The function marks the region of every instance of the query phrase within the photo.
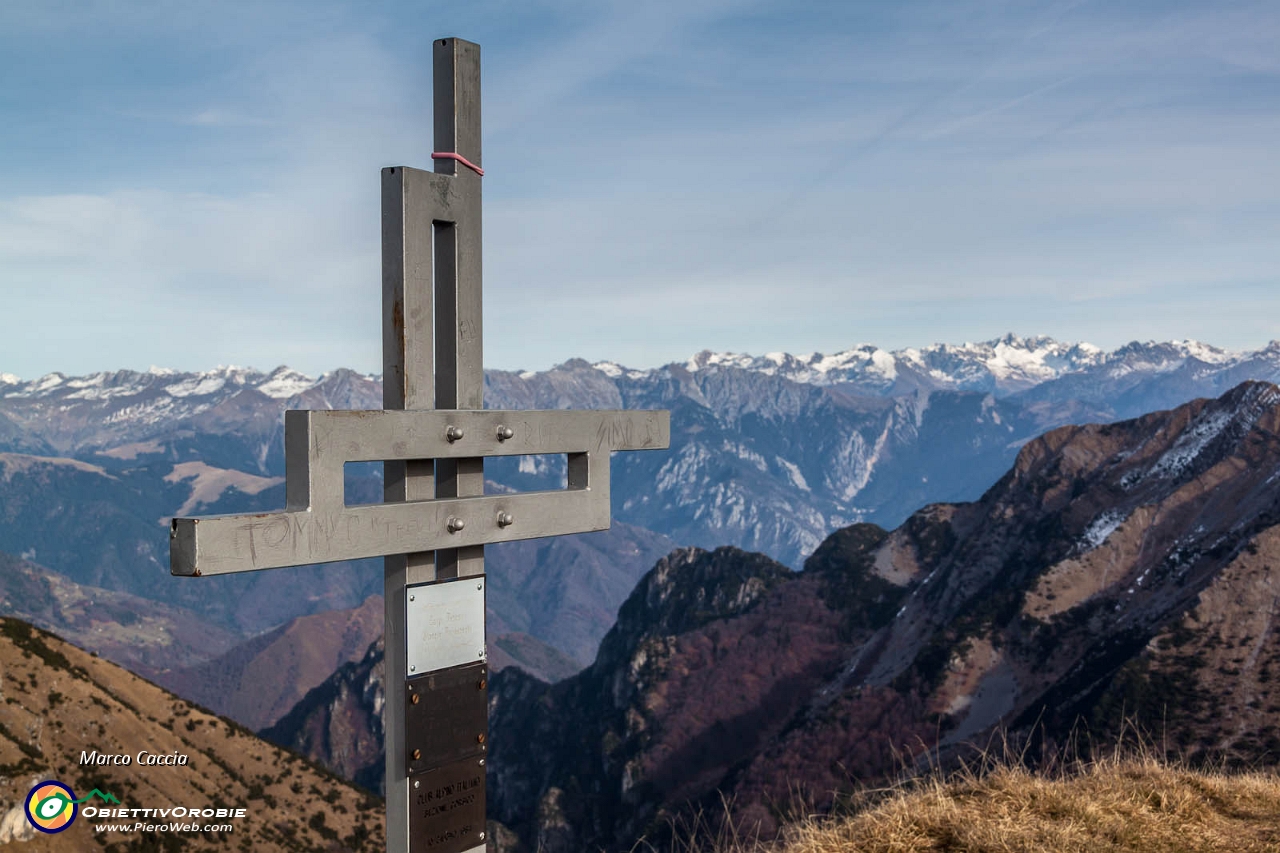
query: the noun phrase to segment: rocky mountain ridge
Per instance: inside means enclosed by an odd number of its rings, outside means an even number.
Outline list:
[[[522,851],[627,850],[642,834],[658,840],[669,819],[701,809],[713,815],[727,796],[739,823],[772,832],[795,794],[816,810],[831,806],[833,793],[892,774],[906,760],[944,761],[987,743],[998,729],[1027,747],[1028,760],[1069,740],[1108,747],[1125,726],[1137,724],[1192,761],[1271,762],[1280,752],[1280,637],[1274,629],[1280,597],[1280,387],[1247,382],[1220,397],[1118,423],[1063,427],[1026,444],[1006,474],[975,503],[927,505],[894,530],[858,523],[829,535],[798,574],[766,557],[732,548],[675,550],[656,564],[627,599],[590,668],[553,685],[512,669],[491,678],[490,814],[522,839]],[[383,759],[369,730],[381,687],[381,657],[376,650],[317,689],[318,700],[281,721],[271,736],[357,778],[375,780]],[[340,753],[345,742],[365,743],[364,751]]]
[[[836,532],[796,575],[760,556],[727,550],[678,552],[651,571],[624,606],[594,665],[571,679],[549,686],[518,672],[498,674],[491,683],[491,796],[495,818],[515,830],[529,850],[628,849],[638,836],[659,834],[668,817],[700,808],[715,811],[725,795],[740,825],[775,830],[793,796],[819,809],[831,806],[833,792],[891,774],[905,755],[951,755],[986,742],[1000,726],[1031,743],[1030,756],[1074,736],[1105,746],[1134,720],[1194,760],[1273,761],[1280,750],[1280,640],[1273,628],[1280,600],[1280,388],[1251,382],[1222,396],[1117,424],[1061,428],[1025,446],[1012,469],[976,503],[926,507],[893,532],[862,523]],[[699,597],[723,588],[719,603]]]

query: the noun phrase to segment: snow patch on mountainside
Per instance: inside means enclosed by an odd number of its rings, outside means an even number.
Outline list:
[[[1232,421],[1232,412],[1221,411],[1208,414],[1190,426],[1170,449],[1164,453],[1148,472],[1149,476],[1161,478],[1173,478],[1179,476],[1190,467],[1200,454]]]
[[[776,460],[786,472],[793,485],[805,492],[810,492],[811,490],[799,467],[793,463],[780,457]]]
[[[302,393],[316,385],[318,381],[302,373],[285,367],[281,367],[274,371],[267,380],[256,388],[259,392],[275,399],[287,399]]]
[[[1127,520],[1127,513],[1116,511],[1106,511],[1095,518],[1082,534],[1080,545],[1081,551],[1089,551],[1101,546],[1111,534]]]
[[[622,367],[616,363],[605,361],[594,363],[593,367],[611,378],[617,378],[623,375],[624,371]]]
[[[197,376],[185,381],[168,386],[164,390],[172,397],[205,396],[218,392],[226,385],[226,378],[217,376]]]

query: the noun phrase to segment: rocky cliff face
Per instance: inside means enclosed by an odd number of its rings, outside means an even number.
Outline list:
[[[308,692],[329,677],[341,664],[358,661],[383,631],[383,597],[372,596],[356,609],[322,613],[298,618],[281,627],[243,642],[213,660],[155,673],[151,680],[170,690],[254,730],[266,728],[294,707]]]
[[[655,567],[624,605],[591,668],[550,687],[516,671],[496,674],[491,683],[491,815],[512,828],[530,850],[628,849],[639,835],[659,833],[667,817],[730,797],[738,819],[771,831],[796,795],[810,807],[827,808],[835,791],[882,777],[925,747],[949,756],[988,739],[999,726],[1042,747],[1076,735],[1105,744],[1128,718],[1194,756],[1260,761],[1277,747],[1280,699],[1273,686],[1280,646],[1273,624],[1280,598],[1280,389],[1248,382],[1221,396],[1121,423],[1057,429],[1025,445],[1012,468],[978,502],[925,507],[892,532],[859,524],[831,535],[797,575],[762,557],[728,549],[678,551]]]
[[[384,742],[383,713],[385,700],[383,640],[380,636],[359,661],[344,664],[319,686],[314,688],[282,718],[259,734],[266,740],[287,747],[319,762],[341,776],[371,791],[382,792],[384,777]]]
[[[285,714],[259,733],[264,739],[308,756],[342,776],[380,794],[384,791],[383,711],[385,694],[384,643],[380,635],[360,659],[347,662],[310,690]],[[496,636],[488,640],[488,662],[491,673],[509,670],[527,673],[539,683],[568,677],[580,670],[580,666],[529,635],[515,633]]]

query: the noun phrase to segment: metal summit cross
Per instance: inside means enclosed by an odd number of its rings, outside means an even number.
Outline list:
[[[398,167],[382,170],[384,411],[287,411],[285,417],[286,507],[285,511],[172,520],[170,569],[174,575],[199,576],[385,556],[385,606],[387,850],[393,853],[483,853],[485,846],[485,762],[487,731],[487,668],[484,638],[484,544],[605,529],[610,525],[610,451],[666,448],[670,442],[668,411],[495,411],[482,409],[480,56],[479,45],[449,37],[434,42],[434,173]],[[567,486],[564,490],[484,495],[484,456],[567,454]],[[344,463],[384,461],[385,503],[347,507],[344,497]]]

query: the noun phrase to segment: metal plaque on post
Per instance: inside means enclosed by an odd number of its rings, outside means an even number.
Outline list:
[[[486,654],[484,631],[485,602],[483,576],[452,581],[407,587],[406,618],[407,660],[409,674],[423,673],[485,660]]]
[[[406,687],[408,699],[405,706],[406,752],[405,757],[407,772],[410,776],[469,757],[483,758],[487,752],[487,689],[488,669],[486,664],[478,663],[440,671],[409,679]]]
[[[278,512],[172,519],[171,573],[200,576],[384,556],[384,597],[387,850],[396,853],[483,853],[485,842],[485,754],[487,750],[487,669],[484,636],[484,544],[605,529],[610,525],[610,453],[669,447],[668,411],[485,411],[482,363],[480,56],[477,44],[447,37],[434,42],[434,173],[396,166],[382,170],[383,411],[288,411],[285,418],[286,508]],[[563,490],[484,495],[484,457],[566,453],[568,482]],[[384,503],[349,507],[344,502],[343,465],[361,461],[384,461]]]

